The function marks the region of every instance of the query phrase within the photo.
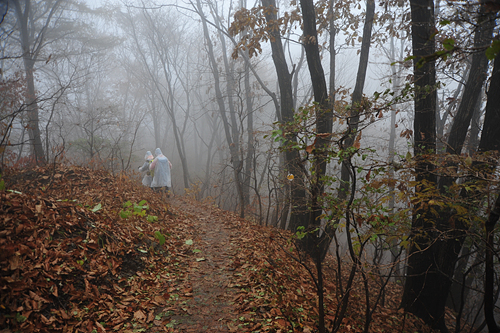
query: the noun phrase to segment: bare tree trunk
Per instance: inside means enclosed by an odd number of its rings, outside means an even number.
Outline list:
[[[32,50],[35,46],[31,45],[30,30],[29,25],[34,23],[30,22],[31,16],[31,1],[25,1],[24,12],[19,0],[13,0],[13,2],[21,35],[20,38],[23,55],[24,64],[27,83],[27,87],[25,99],[26,99],[28,119],[28,132],[32,151],[36,164],[42,165],[46,163],[46,159],[42,144],[39,126],[39,110],[36,96],[34,78],[34,65],[38,56],[39,48]],[[57,6],[58,2],[54,5]]]
[[[500,128],[500,93],[500,55],[497,55],[495,59],[489,87],[487,94],[488,97],[482,134],[478,150],[480,153],[485,152],[496,152],[497,155],[493,154],[490,157],[489,163],[485,165],[486,172],[491,176],[498,165],[498,153],[500,150],[500,137],[498,134],[498,128]],[[487,245],[486,250],[485,275],[485,293],[484,308],[485,316],[489,332],[494,333],[500,332],[500,329],[497,324],[494,317],[494,310],[495,306],[493,297],[494,293],[494,269],[493,265],[494,249],[494,229],[500,215],[500,194],[491,211],[488,219],[485,224]]]
[[[481,96],[481,92],[488,73],[488,60],[484,52],[480,51],[473,54],[468,77],[457,113],[454,118],[447,142],[447,153],[459,155],[461,152],[477,101]],[[478,20],[478,29],[474,36],[474,48],[479,50],[484,49],[490,44],[494,25],[494,19],[492,14],[485,14],[484,6],[482,5]],[[443,180],[451,180],[450,177],[442,177]],[[447,182],[439,187],[449,184],[451,182]]]
[[[396,124],[396,110],[391,107],[390,130],[389,145],[388,150],[389,152],[388,161],[390,165],[389,174],[390,179],[394,179],[395,174],[393,165],[395,154]],[[391,261],[394,266],[394,274],[397,278],[401,276],[399,260],[400,252],[397,245],[397,241],[392,241],[390,245]],[[393,87],[391,88],[395,94],[399,89],[401,77],[400,71],[402,66],[400,62],[397,69],[394,65],[391,66]],[[391,182],[388,186],[389,192],[389,207],[391,215],[395,207],[395,182]],[[395,38],[393,35],[391,39],[390,60],[391,64],[396,62],[396,54],[394,42]],[[404,38],[401,42],[399,61],[403,60],[404,53]]]
[[[39,110],[38,105],[36,98],[35,88],[33,74],[33,64],[26,64],[32,62],[32,60],[25,60],[25,68],[27,81],[27,87],[26,98],[28,118],[28,132],[31,144],[32,152],[34,156],[35,161],[37,165],[42,165],[46,163],[46,158],[41,139],[41,135],[39,127]]]
[[[495,274],[494,267],[494,248],[495,244],[494,237],[494,232],[495,226],[499,219],[500,215],[500,192],[499,194],[493,208],[490,212],[488,219],[485,224],[486,238],[486,248],[484,294],[484,311],[486,322],[488,327],[489,333],[500,333],[500,328],[496,322],[494,314],[495,310],[495,302],[494,297],[495,293],[494,288],[494,278]]]
[[[375,0],[368,0],[367,3],[365,21],[363,31],[363,35],[359,63],[355,86],[352,97],[352,102],[348,122],[349,123],[348,134],[343,144],[343,150],[347,149],[353,146],[357,133],[359,123],[360,113],[363,109],[362,98],[368,63],[370,47],[375,8]],[[338,193],[339,199],[344,200],[346,199],[349,188],[349,182],[350,176],[347,163],[343,162],[341,170],[341,180]]]
[[[201,1],[197,0],[197,10],[202,22],[205,39],[211,68],[214,79],[214,86],[216,94],[216,97],[219,108],[219,112],[223,122],[226,139],[230,151],[234,176],[235,178],[235,183],[240,200],[240,216],[244,218],[244,205],[242,199],[243,193],[241,177],[242,163],[239,157],[239,153],[235,143],[234,144],[230,125],[226,115],[226,108],[220,85],[219,71],[216,59],[214,53],[213,46],[208,29],[207,20],[202,10]]]
[[[316,16],[313,0],[300,0],[303,17],[303,25],[304,47],[305,51],[314,94],[314,99],[317,104],[315,112],[316,122],[316,129],[317,135],[315,139],[315,145],[313,150],[314,156],[312,163],[312,168],[314,172],[310,186],[311,197],[310,200],[310,212],[308,226],[309,232],[305,238],[306,243],[305,245],[307,253],[309,253],[315,262],[316,266],[316,286],[318,296],[319,324],[319,333],[326,332],[325,322],[323,280],[322,263],[324,257],[325,249],[329,248],[330,239],[320,238],[321,215],[323,210],[323,206],[320,198],[324,192],[324,182],[323,178],[326,173],[326,169],[328,157],[328,149],[330,145],[330,135],[332,131],[333,115],[332,102],[328,100],[328,92],[327,85],[319,51],[318,38],[316,27]]]
[[[274,24],[277,19],[275,0],[262,0],[262,5],[266,8],[265,15],[267,23],[271,30],[269,32],[272,37],[271,42],[272,56],[277,74],[280,93],[280,99],[281,105],[280,114],[283,125],[293,121],[294,112],[293,107],[292,78],[288,69],[281,39],[279,28]],[[308,215],[306,207],[306,192],[304,182],[304,175],[300,165],[300,157],[297,151],[292,149],[287,149],[284,154],[285,168],[289,173],[295,175],[294,180],[290,182],[290,204],[292,208],[289,226],[287,228],[295,232],[299,226],[307,225]],[[297,140],[296,136],[289,134],[285,134],[285,139],[289,142],[296,144]]]
[[[416,207],[412,230],[416,233],[408,261],[408,272],[402,304],[410,312],[415,314],[432,326],[444,332],[448,330],[444,321],[444,311],[451,284],[456,262],[466,236],[466,225],[459,219],[453,223],[449,223],[453,212],[449,209],[434,208],[439,212],[439,219],[431,218],[430,209],[424,209]],[[488,62],[483,52],[477,52],[473,57],[470,71],[460,106],[454,121],[447,143],[447,154],[460,154],[463,146],[472,115],[486,77]],[[485,48],[491,38],[493,21],[487,15],[483,15],[485,9],[481,9],[478,19],[478,28],[474,37],[474,46],[478,49]],[[435,184],[435,176],[432,176],[432,167],[423,161],[420,170],[416,170],[417,175],[416,179],[422,189],[427,186],[422,183]],[[417,121],[418,110],[426,110],[423,105],[418,106],[416,100],[415,104],[416,115],[414,136],[421,132],[425,135],[431,135],[424,130],[430,130],[427,118],[426,123]],[[443,195],[447,194],[447,188],[456,181],[455,175],[444,175],[440,177],[438,187]],[[415,159],[421,159],[421,154],[428,154],[434,150],[431,142],[421,142],[420,149],[415,141]],[[435,81],[424,81],[427,87],[432,87]],[[430,48],[422,56],[434,54]],[[434,26],[426,17],[428,28]],[[427,109],[430,116],[432,106],[428,105]],[[414,23],[414,31],[419,26]],[[415,8],[412,3],[412,14]],[[415,74],[416,80],[420,77]],[[443,236],[436,237],[438,233]],[[422,67],[428,65],[424,63]]]
[[[436,184],[436,176],[432,173],[433,168],[432,164],[423,158],[424,154],[435,153],[436,145],[436,117],[435,62],[425,62],[424,57],[434,54],[435,50],[434,31],[434,5],[433,0],[411,0],[412,35],[415,93],[414,101],[415,107],[414,130],[414,150],[416,181],[419,185],[416,189],[417,194],[422,190],[424,181],[428,185]],[[435,264],[431,249],[434,245],[433,238],[429,233],[433,226],[432,219],[429,213],[416,206],[413,213],[412,230],[413,242],[409,250],[408,267],[404,290],[401,305],[405,310],[416,315],[435,328],[447,331],[444,319],[444,305],[446,297],[438,299],[440,285],[432,280],[438,278],[439,273]]]
[[[312,168],[314,172],[310,186],[311,198],[308,226],[312,230],[317,229],[321,222],[319,217],[322,212],[322,205],[319,199],[324,190],[324,183],[322,179],[326,172],[327,156],[332,128],[333,116],[333,110],[329,108],[327,84],[322,66],[317,39],[316,22],[316,16],[313,2],[309,0],[300,0],[303,17],[304,46],[314,94],[314,99],[317,104],[315,112],[316,122],[316,129],[317,135],[315,141],[314,154],[314,158],[312,162]],[[313,255],[318,249],[316,242],[319,232],[308,234],[311,236],[306,238],[309,243],[306,250]]]
[[[249,62],[245,62],[245,76],[244,80],[245,92],[246,107],[247,127],[247,146],[246,157],[245,159],[246,163],[244,171],[244,180],[243,184],[244,188],[244,201],[245,205],[250,204],[250,186],[251,176],[255,168],[254,158],[255,156],[254,138],[253,115],[253,107],[252,92],[250,82],[250,66]]]
[[[336,54],[335,45],[336,31],[334,14],[335,14],[334,10],[335,0],[329,0],[329,25],[330,29],[329,38],[329,51],[330,55],[329,68],[330,72],[329,81],[329,95],[328,97],[329,107],[333,112],[335,107],[336,87]]]
[[[230,126],[232,138],[232,144],[238,155],[238,166],[235,172],[235,181],[239,198],[239,203],[240,217],[245,217],[245,203],[249,200],[245,195],[248,191],[245,192],[244,177],[244,159],[243,154],[240,155],[241,148],[240,139],[240,131],[237,122],[235,104],[233,98],[235,91],[235,79],[234,60],[228,59],[225,36],[222,34],[222,30],[219,26],[220,24],[219,17],[216,13],[217,8],[211,11],[215,21],[216,26],[218,29],[218,34],[221,45],[222,56],[226,75],[226,92],[228,101],[227,103],[229,111]]]
[[[467,151],[469,155],[473,155],[477,151],[479,143],[481,126],[480,121],[482,108],[481,108],[483,100],[484,92],[484,86],[482,92],[481,90],[481,95],[478,100],[474,108],[473,115],[471,120],[469,140],[467,146]]]

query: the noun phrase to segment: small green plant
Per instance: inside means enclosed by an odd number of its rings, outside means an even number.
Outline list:
[[[133,215],[142,217],[146,216],[148,222],[154,223],[153,222],[158,222],[158,217],[156,216],[151,215],[147,215],[147,210],[149,210],[149,205],[147,205],[147,200],[143,200],[138,203],[133,203],[129,201],[125,202],[123,205],[124,209],[119,212],[120,217],[124,219],[128,219],[129,217]]]
[[[153,215],[147,215],[147,221],[151,223],[157,222],[158,221],[158,217]]]
[[[27,317],[24,316],[19,313],[16,313],[16,321],[19,323],[24,323],[22,322],[26,321]]]
[[[157,231],[154,234],[155,238],[158,239],[160,245],[163,245],[164,244],[166,240],[164,235],[161,232]]]
[[[177,323],[175,319],[172,319],[167,325],[166,323],[166,327],[169,328],[174,328]]]

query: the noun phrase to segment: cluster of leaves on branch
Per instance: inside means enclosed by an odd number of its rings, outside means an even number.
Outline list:
[[[424,182],[419,183],[414,180],[413,173],[416,161],[410,152],[396,156],[396,161],[390,164],[378,157],[377,151],[369,147],[361,147],[362,130],[358,130],[353,147],[342,148],[341,140],[345,132],[340,131],[329,134],[331,145],[327,151],[329,163],[334,167],[349,159],[357,179],[356,193],[351,206],[347,207],[345,201],[338,199],[337,190],[340,180],[333,172],[324,176],[325,192],[321,198],[325,214],[321,216],[328,223],[335,223],[335,227],[343,230],[346,226],[342,221],[348,209],[359,229],[356,234],[362,239],[374,241],[382,235],[387,249],[397,243],[404,248],[409,246],[411,206],[422,211],[429,211],[437,217],[439,209],[451,211],[450,224],[454,225],[456,220],[469,225],[482,223],[489,203],[483,199],[489,196],[497,181],[486,178],[487,170],[494,165],[495,158],[489,153],[475,156],[447,154],[428,154],[419,157],[435,165],[432,171],[444,177],[460,177],[464,181],[456,182],[446,188],[445,193],[439,191],[435,185]],[[318,135],[315,130],[314,106],[307,108],[300,108],[294,116],[294,122],[282,125],[271,133],[274,140],[282,142],[281,149],[293,149],[300,151],[305,177],[308,181],[313,170],[308,170]],[[373,102],[366,100],[363,107],[366,123],[372,123],[374,117]],[[343,110],[337,110],[334,120],[343,125]],[[298,138],[297,143],[286,144],[285,136],[291,134]],[[381,97],[390,97],[390,90],[382,94],[376,94],[375,101]],[[397,204],[395,208],[388,208],[388,202],[393,197]],[[408,90],[403,97],[396,97],[389,104],[407,98]],[[411,130],[401,132],[401,136],[411,136]],[[380,115],[385,106],[379,106],[375,112]],[[414,191],[417,187],[425,190]],[[469,193],[465,198],[464,193]]]
[[[238,44],[234,49],[232,56],[234,59],[238,58],[238,50],[248,51],[250,57],[256,56],[262,52],[261,43],[273,39],[271,32],[278,31],[283,35],[296,24],[300,24],[302,18],[297,7],[292,12],[286,12],[275,21],[268,25],[266,21],[265,14],[269,11],[277,10],[274,8],[267,8],[262,6],[258,6],[251,9],[242,8],[234,14],[233,21],[230,26],[229,33],[234,36],[242,32],[251,32],[247,34],[244,34]]]
[[[26,108],[21,104],[23,93],[23,89],[25,89],[25,80],[18,71],[11,79],[0,82],[0,143],[2,147],[0,149],[0,154],[3,154],[5,150],[5,146],[10,146],[9,135],[14,121],[21,113]]]

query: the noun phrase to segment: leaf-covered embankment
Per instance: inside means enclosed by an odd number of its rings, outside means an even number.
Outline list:
[[[103,171],[77,167],[57,167],[16,172],[10,170],[4,178],[7,190],[0,193],[0,328],[8,332],[103,332],[108,331],[131,332],[204,332],[209,331],[230,332],[311,332],[315,330],[317,313],[315,292],[307,272],[286,253],[291,248],[287,242],[288,235],[271,228],[254,225],[212,205],[185,198],[171,198],[166,200],[127,176],[113,176]],[[371,331],[424,331],[423,327],[397,310],[398,288],[390,287],[386,295],[386,308],[380,308],[374,316]],[[364,296],[360,290],[355,290],[352,304],[342,326],[343,331],[359,331],[362,326]],[[327,320],[335,315],[336,303],[334,263],[329,261],[326,278]]]

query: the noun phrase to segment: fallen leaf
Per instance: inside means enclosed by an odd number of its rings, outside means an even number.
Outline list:
[[[147,318],[143,311],[139,310],[135,312],[134,313],[134,319],[142,321],[146,320]]]

